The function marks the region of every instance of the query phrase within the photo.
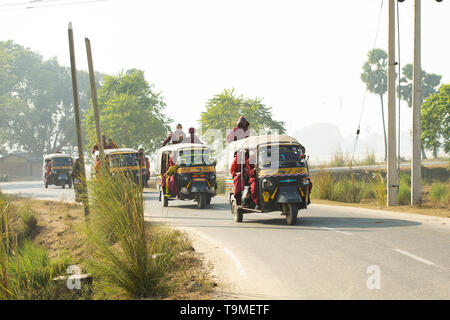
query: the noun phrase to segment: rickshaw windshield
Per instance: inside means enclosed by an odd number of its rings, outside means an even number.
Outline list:
[[[137,166],[137,159],[135,154],[133,153],[122,153],[118,154],[111,154],[109,155],[111,166],[111,168],[126,167]]]
[[[53,163],[53,167],[65,167],[72,166],[72,159],[68,157],[67,158],[63,157],[56,157],[52,159]]]
[[[303,167],[307,166],[305,159],[301,158],[303,153],[300,146],[294,145],[278,145],[276,146],[266,146],[259,148],[258,153],[258,167],[263,169],[270,168],[282,168]]]
[[[176,158],[174,162],[181,166],[190,166],[207,165],[205,166],[213,165],[213,160],[211,150],[202,148],[190,149],[192,148],[186,148],[178,151]]]

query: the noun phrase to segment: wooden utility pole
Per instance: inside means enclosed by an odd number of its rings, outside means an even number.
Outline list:
[[[101,163],[105,162],[104,161],[104,149],[101,130],[99,115],[97,97],[97,93],[95,81],[95,75],[93,66],[93,62],[90,41],[88,38],[85,38],[86,47],[88,63],[89,72],[90,80],[90,84],[92,97],[92,101],[94,112],[94,116],[96,128],[97,138]]]
[[[421,77],[422,79],[421,60],[421,0],[415,0],[414,7],[414,47],[413,70],[412,106],[413,110],[412,115],[412,137],[413,141],[412,146],[412,158],[411,181],[411,204],[414,205],[420,204],[422,200],[421,181],[421,114],[422,94]]]
[[[395,0],[389,0],[389,6],[388,10],[389,14],[388,25],[388,76],[387,80],[388,98],[388,148],[387,157],[388,155],[387,164],[387,206],[393,206],[397,205],[398,181],[397,161],[396,128],[396,120],[395,79],[395,64],[396,66],[395,57]]]
[[[78,152],[79,161],[81,178],[82,190],[84,194],[82,198],[83,201],[85,217],[89,216],[89,209],[88,192],[85,168],[84,154],[83,149],[81,131],[81,124],[79,108],[79,101],[77,79],[77,73],[76,66],[74,45],[72,24],[69,23],[68,31],[69,43],[70,56],[71,66],[72,84],[73,90],[74,106],[77,136]]]

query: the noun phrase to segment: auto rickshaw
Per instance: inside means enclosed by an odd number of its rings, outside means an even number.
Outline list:
[[[226,179],[226,193],[230,201],[232,213],[236,222],[242,222],[245,213],[281,211],[285,217],[287,224],[292,225],[296,224],[299,209],[306,209],[310,201],[310,178],[308,165],[303,146],[294,138],[286,135],[268,135],[264,136],[253,136],[230,143],[227,150],[228,175]],[[241,204],[239,206],[233,193],[233,179],[230,172],[231,165],[236,156],[243,160],[246,153],[250,162],[254,161],[259,208],[255,209],[250,196],[251,192],[245,170],[244,161],[238,161],[241,176],[242,190]]]
[[[179,144],[171,145],[160,148],[157,155],[157,182],[159,194],[159,201],[163,201],[163,206],[167,207],[170,200],[195,200],[198,204],[198,208],[202,209],[209,205],[212,197],[216,196],[217,184],[215,167],[216,163],[212,156],[212,152],[210,148],[202,144],[180,143]],[[173,180],[177,190],[176,194],[172,194],[167,179]]]
[[[112,149],[104,149],[105,158],[105,162],[108,170],[111,175],[122,174],[131,178],[137,184],[141,183],[141,172],[137,157],[137,151],[133,149],[129,148],[116,148]]]
[[[44,156],[42,171],[43,182],[46,189],[50,185],[62,186],[64,189],[66,184],[70,189],[72,186],[72,182],[71,175],[73,163],[73,158],[69,155],[61,153],[55,153],[53,154],[48,154]]]

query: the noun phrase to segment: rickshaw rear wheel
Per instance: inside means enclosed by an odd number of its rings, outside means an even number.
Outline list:
[[[232,209],[232,213],[234,216],[234,221],[237,222],[242,222],[243,220],[243,213],[238,207],[235,199],[232,199],[232,204],[231,202]]]
[[[166,196],[163,196],[163,205],[164,207],[168,207],[169,200],[168,199]]]
[[[62,186],[63,190],[65,187],[65,183],[63,183]]]
[[[208,194],[206,197],[206,204],[209,205],[210,205],[211,201],[211,197],[212,199],[211,195]]]
[[[48,182],[46,180],[45,184],[45,188],[48,188]]]
[[[298,211],[298,209],[297,205],[293,204],[289,204],[288,207],[288,209],[286,213],[286,221],[288,225],[295,225],[297,221]]]

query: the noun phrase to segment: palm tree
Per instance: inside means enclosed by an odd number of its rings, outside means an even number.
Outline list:
[[[402,69],[403,76],[400,80],[400,85],[398,91],[402,99],[407,102],[408,107],[412,108],[412,90],[413,68],[413,64],[406,64]],[[422,70],[422,101],[428,98],[431,94],[435,94],[439,91],[438,89],[442,76],[436,74],[428,73]],[[422,158],[425,159],[427,158],[423,144],[422,144],[421,148],[422,154]],[[433,148],[433,156],[437,158],[437,150]]]
[[[367,90],[372,93],[380,95],[381,107],[381,112],[383,127],[384,134],[385,152],[385,156],[384,160],[387,161],[387,141],[385,124],[384,115],[384,111],[383,96],[387,91],[387,54],[384,50],[376,48],[368,52],[368,60],[364,63],[363,67],[363,71],[361,74],[361,79],[366,85]]]

